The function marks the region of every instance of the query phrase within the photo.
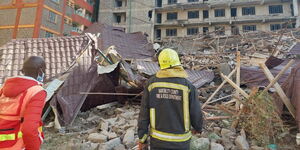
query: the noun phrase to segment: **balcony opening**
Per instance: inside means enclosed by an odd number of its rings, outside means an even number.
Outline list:
[[[209,11],[207,10],[203,10],[203,17],[204,19],[209,18]]]
[[[156,7],[162,7],[162,0],[156,0]]]
[[[166,29],[166,36],[177,36],[177,29]]]
[[[156,29],[156,39],[159,40],[161,39],[161,29]]]
[[[156,23],[161,23],[162,21],[162,14],[160,13],[158,13],[156,17]]]
[[[276,14],[283,13],[283,6],[281,5],[270,5],[269,8],[269,14]]]
[[[188,19],[194,19],[199,18],[199,11],[188,11]]]
[[[203,31],[202,29],[204,35],[207,35],[209,32],[209,27],[203,27]]]
[[[255,9],[255,7],[243,7],[242,10],[242,15],[255,15],[256,14]]]
[[[225,27],[223,26],[217,26],[215,27],[216,35],[225,35]]]
[[[225,9],[215,9],[215,17],[225,17]]]
[[[48,20],[49,21],[56,24],[57,22],[57,14],[51,11],[49,11]]]
[[[293,17],[294,15],[294,9],[293,4],[290,4],[291,14]]]
[[[126,22],[126,14],[124,13],[114,13],[113,16],[114,22],[113,20],[114,24],[123,24],[123,26]]]
[[[270,30],[273,31],[280,30],[282,27],[282,25],[280,24],[270,24]]]
[[[80,16],[84,17],[84,15],[83,8],[79,7],[81,6],[75,5],[74,12],[76,14]]]
[[[86,10],[85,18],[91,22],[92,22],[92,13],[91,13],[87,11]]]
[[[237,8],[231,8],[231,17],[236,17],[237,15]]]
[[[239,35],[239,28],[236,26],[231,26],[231,34],[234,35]]]
[[[199,33],[199,29],[197,28],[187,28],[187,35],[197,35]]]
[[[115,6],[118,7],[122,7],[123,3],[122,0],[115,0]]]
[[[168,5],[175,4],[177,3],[177,0],[168,0]]]
[[[188,0],[188,2],[199,2],[199,0]]]
[[[116,23],[121,23],[121,15],[116,15],[115,18]]]
[[[243,25],[243,32],[257,31],[256,30],[256,25]]]
[[[84,30],[81,29],[81,25],[79,23],[73,22],[72,27],[72,32],[80,33]]]
[[[296,27],[296,23],[295,23],[286,22],[282,24],[282,29],[287,29],[285,28],[289,29],[294,28]]]
[[[173,12],[175,13],[167,13],[167,20],[176,20],[178,15],[177,12]]]
[[[149,21],[151,21],[153,12],[154,11],[150,10],[149,9],[148,14]]]
[[[64,18],[64,22],[67,26],[68,25],[72,26],[72,20],[67,18]]]

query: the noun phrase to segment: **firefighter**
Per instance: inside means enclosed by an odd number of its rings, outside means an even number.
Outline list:
[[[192,133],[201,133],[203,120],[199,102],[197,89],[187,80],[187,74],[181,65],[177,52],[171,49],[164,49],[159,53],[158,58],[160,69],[155,75],[149,79],[144,89],[138,123],[139,149],[141,150],[148,146],[146,142],[149,135],[150,137],[150,148],[153,150],[188,150]],[[190,129],[192,125],[193,130]]]
[[[41,86],[44,79],[45,73],[45,64],[44,60],[40,57],[35,56],[31,56],[24,62],[22,71],[25,76],[20,76],[8,78],[5,82],[2,88],[0,88],[0,150],[39,150],[43,139],[42,125],[41,118],[42,111],[45,103],[46,96],[46,92]]]

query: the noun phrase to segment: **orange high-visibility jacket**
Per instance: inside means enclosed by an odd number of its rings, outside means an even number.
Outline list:
[[[45,102],[46,94],[45,90],[41,87],[40,83],[34,79],[30,77],[14,77],[6,80],[3,86],[0,90],[0,150],[20,150],[24,149],[29,150],[39,150],[43,139],[42,127],[41,116],[42,112]]]

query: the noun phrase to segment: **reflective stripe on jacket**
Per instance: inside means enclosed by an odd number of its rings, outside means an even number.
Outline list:
[[[28,104],[32,97],[33,97],[38,93],[44,90],[40,85],[36,85],[29,88],[29,89],[15,97],[6,97],[2,94],[1,96],[0,94],[0,149],[3,150],[20,150],[24,148],[24,144],[22,139],[23,135],[23,133],[21,132],[24,113],[27,104]],[[42,128],[42,124],[41,123],[38,129],[39,136],[42,141],[43,138]]]
[[[161,78],[155,77],[150,78],[144,90],[143,97],[141,105],[140,113],[138,125],[138,135],[140,139],[140,142],[145,142],[149,134],[151,137],[150,146],[154,148],[182,149],[188,148],[190,139],[192,135],[191,132],[191,124],[195,130],[201,132],[202,126],[202,114],[200,109],[200,105],[198,99],[198,93],[196,89],[187,79],[178,77]],[[150,131],[147,130],[150,124]]]

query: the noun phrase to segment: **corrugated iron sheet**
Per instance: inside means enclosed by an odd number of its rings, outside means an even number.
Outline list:
[[[300,60],[298,59],[287,72],[286,72],[279,78],[278,82],[281,86],[287,96],[296,110],[296,120],[298,123],[298,127],[300,127],[300,100],[299,102],[300,96],[299,90],[300,86]],[[253,87],[266,86],[270,83],[261,69],[257,67],[242,67],[241,70],[241,81],[249,87]],[[283,63],[278,66],[271,69],[270,70],[274,77],[275,76],[283,69],[283,68],[289,61],[290,60],[285,60]],[[278,108],[279,112],[281,112],[282,113],[284,106],[283,102],[277,94],[274,94],[274,101]]]
[[[249,87],[253,87],[266,86],[269,84],[269,80],[266,77],[261,68],[260,68],[256,66],[254,67],[241,67],[241,82]],[[300,64],[300,60],[299,59],[295,59],[295,63],[283,74],[281,76],[278,81],[279,84],[283,84],[285,82],[289,75],[292,69],[293,68],[298,64]],[[270,70],[274,77],[282,70],[289,61],[290,60],[284,60],[281,64],[271,69]],[[276,65],[272,64],[273,63],[278,63],[276,61],[272,62],[268,65],[274,66]]]
[[[123,28],[115,27],[100,23],[95,23],[86,30],[85,29],[84,33],[94,33],[92,34],[101,33],[98,44],[99,47],[102,51],[113,45],[117,48],[116,49],[123,59],[144,59],[152,57],[155,53],[153,49],[153,45],[152,44],[148,42],[147,38],[148,37],[141,32],[131,33],[125,33],[125,29]]]
[[[214,75],[213,71],[201,70],[203,71],[190,70],[186,70],[189,76],[188,79],[196,88],[199,88],[205,84],[210,82],[214,79]]]
[[[95,95],[89,96],[79,93],[82,92],[115,92],[115,88],[118,84],[119,78],[119,69],[117,69],[111,73],[99,76],[97,72],[97,63],[93,61],[95,53],[92,46],[89,46],[88,48],[78,60],[78,64],[71,70],[69,75],[60,89],[51,101],[51,105],[58,110],[58,118],[63,125],[68,125],[72,123],[80,109],[86,110],[91,107],[116,100],[116,96],[107,96]],[[85,35],[79,36],[46,38],[28,39],[22,39],[12,40],[0,48],[0,84],[4,82],[5,78],[20,75],[23,63],[25,59],[31,56],[42,56],[46,62],[46,74],[47,80],[53,79],[67,70],[76,58],[88,44],[91,40]],[[142,59],[151,57],[155,54],[152,50],[152,44],[149,44],[145,35],[141,33],[126,34],[121,28],[116,28],[111,26],[100,24],[96,24],[87,30],[88,31],[94,34],[101,33],[101,36],[98,40],[98,45],[101,50],[104,50],[113,45],[117,48],[116,49],[124,59]],[[141,76],[130,76],[130,78],[135,79]]]
[[[190,70],[186,70],[188,74],[188,80],[197,88],[199,88],[205,84],[210,82],[214,79],[214,75],[213,71],[201,70],[203,71]],[[146,61],[138,60],[136,62],[135,60],[136,66],[137,68],[140,73],[144,73],[148,75],[154,75],[158,70],[159,72],[159,67],[157,63],[157,62]]]
[[[265,63],[266,66],[270,69],[271,69],[279,65],[285,61],[282,59],[277,58],[273,56],[270,56]]]
[[[145,61],[137,60],[136,62],[135,60],[136,66],[137,68],[140,73],[143,73],[149,75],[154,75],[158,70],[159,72],[159,67],[157,62]]]
[[[298,43],[291,49],[290,54],[296,55],[300,55],[300,43]]]

